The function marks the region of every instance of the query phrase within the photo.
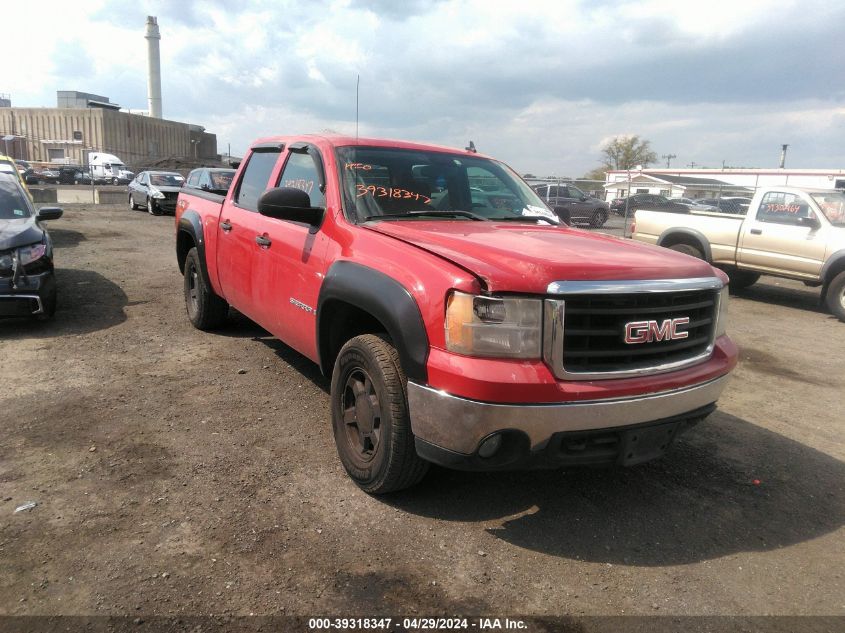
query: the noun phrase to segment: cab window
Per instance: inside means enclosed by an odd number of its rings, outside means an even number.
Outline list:
[[[758,209],[756,219],[761,222],[795,225],[801,224],[801,218],[808,218],[813,216],[808,204],[798,195],[790,193],[778,192],[768,192],[764,196]]]
[[[267,190],[270,176],[280,154],[279,148],[268,151],[253,151],[249,159],[235,195],[235,203],[239,206],[252,211],[257,211],[258,198]]]
[[[304,191],[309,195],[311,207],[325,207],[325,195],[320,189],[321,178],[314,160],[308,153],[298,152],[290,152],[288,159],[282,172],[278,186],[296,188]]]

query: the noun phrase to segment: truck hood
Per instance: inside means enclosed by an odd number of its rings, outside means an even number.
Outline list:
[[[35,243],[41,242],[43,238],[43,231],[36,223],[33,217],[28,218],[0,219],[0,251],[5,251]]]
[[[375,221],[366,225],[370,229],[403,241],[447,259],[480,277],[490,291],[510,291],[542,294],[546,292],[548,284],[554,281],[592,280],[629,280],[708,277],[715,276],[713,268],[705,262],[667,249],[620,238],[569,228],[507,223],[462,221],[414,221]]]

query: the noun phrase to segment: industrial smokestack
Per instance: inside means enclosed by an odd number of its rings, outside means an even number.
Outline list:
[[[149,113],[151,117],[161,119],[162,113],[161,78],[159,45],[160,35],[156,17],[148,15],[146,23],[146,31],[145,38],[148,44],[148,97]]]
[[[782,151],[780,159],[780,167],[782,170],[785,166],[785,162],[787,149],[789,145],[787,144],[782,144]]]

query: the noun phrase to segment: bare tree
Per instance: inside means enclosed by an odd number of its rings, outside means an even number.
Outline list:
[[[603,161],[607,169],[623,170],[632,169],[640,165],[644,167],[657,161],[657,155],[650,147],[650,141],[641,139],[638,135],[630,136],[616,137],[602,149]]]

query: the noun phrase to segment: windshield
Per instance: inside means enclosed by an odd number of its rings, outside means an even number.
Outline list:
[[[181,175],[175,174],[150,174],[150,184],[156,186],[170,186],[179,187],[184,179]]]
[[[20,188],[15,182],[7,178],[0,178],[0,220],[4,220],[25,218],[30,216],[29,206]]]
[[[826,192],[822,193],[810,193],[812,197],[819,206],[822,212],[831,224],[841,227],[845,225],[845,193],[841,192]]]
[[[557,217],[527,184],[505,165],[485,158],[428,151],[369,147],[344,147],[337,150],[347,216],[354,220],[412,218],[429,219],[440,216],[447,219],[506,220],[542,221],[557,225]]]

